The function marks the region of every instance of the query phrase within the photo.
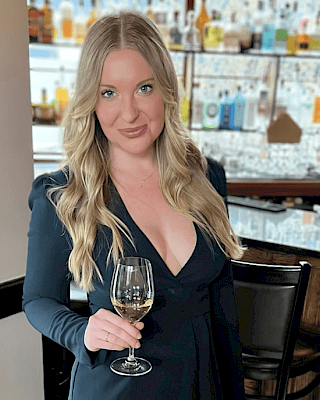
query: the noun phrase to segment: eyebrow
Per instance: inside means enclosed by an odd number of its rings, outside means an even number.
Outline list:
[[[138,87],[151,81],[154,81],[154,78],[150,78],[145,80],[144,80],[137,83],[136,88],[138,88]],[[106,84],[100,84],[100,87],[106,87],[114,89],[116,89],[116,87],[112,85]]]

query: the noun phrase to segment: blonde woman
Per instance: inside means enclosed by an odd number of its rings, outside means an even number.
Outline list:
[[[69,400],[195,399],[244,400],[235,302],[228,260],[241,257],[242,250],[231,228],[223,198],[225,194],[225,178],[222,168],[215,162],[207,163],[186,133],[180,118],[177,80],[171,58],[153,23],[139,14],[125,12],[101,18],[90,30],[83,46],[75,92],[65,123],[64,145],[67,158],[66,169],[35,179],[29,201],[32,212],[29,235],[29,249],[23,301],[25,312],[31,324],[43,334],[69,349],[75,356]],[[150,259],[153,269],[156,295],[154,305],[144,320],[133,325],[116,315],[110,300],[110,283],[115,261],[122,256],[137,256]],[[129,346],[135,347],[137,355],[142,344],[141,354],[153,364],[152,372],[137,378],[115,375],[109,368],[111,362],[121,355],[126,357]],[[87,292],[91,314],[89,318],[80,317],[68,308],[68,290],[71,278]]]

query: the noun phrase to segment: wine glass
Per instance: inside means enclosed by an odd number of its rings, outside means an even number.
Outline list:
[[[143,318],[148,312],[152,306],[154,298],[154,287],[152,269],[150,261],[144,258],[138,257],[124,257],[119,259],[115,267],[112,278],[110,295],[112,304],[119,315],[133,324]],[[129,356],[120,358],[113,361],[110,367],[112,371],[118,374],[128,376],[138,376],[143,375],[151,371],[153,365],[148,361],[134,356],[134,349],[129,346]]]

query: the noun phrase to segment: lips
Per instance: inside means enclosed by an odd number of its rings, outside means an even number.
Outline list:
[[[146,132],[148,128],[149,127],[146,125],[140,126],[128,129],[118,129],[119,133],[123,136],[127,138],[136,138],[141,136],[146,133]]]

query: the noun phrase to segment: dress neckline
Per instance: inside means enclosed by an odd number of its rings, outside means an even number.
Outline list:
[[[193,225],[195,232],[196,238],[196,242],[192,252],[190,256],[178,272],[177,274],[174,274],[170,269],[156,248],[148,237],[142,230],[134,220],[124,204],[123,200],[113,182],[112,183],[112,187],[114,190],[120,201],[121,206],[124,208],[125,212],[128,217],[130,221],[147,241],[154,251],[159,259],[161,260],[161,263],[165,266],[165,270],[169,273],[171,277],[178,278],[178,277],[188,264],[189,264],[193,257],[197,248],[198,244],[198,229],[197,225],[193,223]]]

